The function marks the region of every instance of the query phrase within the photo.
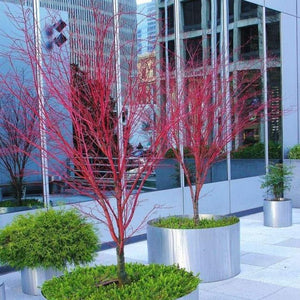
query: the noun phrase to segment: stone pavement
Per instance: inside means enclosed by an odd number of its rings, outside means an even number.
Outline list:
[[[226,280],[217,282],[200,284],[200,290],[199,299],[206,300],[240,300],[244,299],[257,300],[261,299],[268,300],[300,300],[300,209],[293,209],[293,226],[284,228],[271,228],[263,226],[263,214],[259,213],[247,216],[241,218],[241,273],[236,277]],[[6,300],[38,300],[42,297],[36,296],[29,296],[22,293],[21,289],[20,272],[13,272],[0,276],[0,281],[5,281],[6,291]],[[125,254],[128,262],[133,261],[147,263],[147,246],[146,241],[127,245],[125,249]],[[115,249],[109,249],[99,252],[95,264],[112,264],[116,263]]]

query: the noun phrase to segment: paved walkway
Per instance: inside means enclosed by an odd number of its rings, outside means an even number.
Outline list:
[[[237,276],[231,279],[212,283],[204,283],[200,284],[200,290],[199,299],[206,300],[240,300],[244,299],[257,300],[261,299],[268,300],[300,300],[300,209],[293,209],[293,226],[284,228],[269,228],[263,226],[263,214],[259,213],[241,218],[241,273]],[[0,276],[0,281],[4,280],[6,288],[6,300],[39,300],[40,296],[29,296],[22,293],[20,279],[20,272],[15,272]],[[147,262],[147,246],[146,241],[126,245],[125,253],[128,261]],[[107,264],[116,263],[115,250],[111,249],[99,252],[95,263],[100,263]]]

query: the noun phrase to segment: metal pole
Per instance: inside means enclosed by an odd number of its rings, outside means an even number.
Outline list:
[[[217,0],[212,0],[211,3],[211,58],[212,76],[212,102],[215,103],[217,99]],[[213,137],[212,137],[213,139],[217,130],[217,124],[215,124],[214,126]],[[217,114],[217,112],[214,113]]]
[[[263,85],[264,105],[264,120],[265,148],[265,155],[266,173],[268,173],[269,160],[268,139],[269,139],[268,134],[268,105],[267,101],[268,97],[268,93],[267,88],[268,90],[267,83],[267,62],[266,33],[266,17],[265,6],[263,6],[262,16],[262,20],[263,24],[262,23],[263,33]]]
[[[180,2],[179,0],[175,0],[174,3],[175,28],[175,44],[176,66],[176,74],[177,101],[181,101],[182,92],[183,84],[182,66],[180,46]],[[182,197],[182,210],[184,215],[185,213],[185,207],[184,202],[185,204],[184,183],[184,172],[182,167],[180,164],[180,182]],[[180,121],[179,128],[179,143],[180,141],[179,149],[181,157],[184,159],[183,131],[183,127]]]
[[[228,23],[228,0],[223,0],[223,11],[222,9],[223,14],[222,23],[223,45],[223,51],[222,55],[223,55],[224,81],[223,79],[225,95],[226,113],[226,122],[227,120],[226,129],[226,134],[230,135],[229,130],[231,130],[231,119],[230,98],[230,94],[229,71],[229,46]],[[231,163],[230,159],[231,147],[232,147],[231,142],[228,142],[227,147],[227,174],[229,197],[229,213],[231,213]]]
[[[168,99],[169,101],[169,92],[170,88],[169,83],[170,76],[169,71],[169,58],[168,39],[168,3],[166,0],[164,4],[165,11],[164,15],[165,19],[164,21],[165,33],[165,58],[166,76],[166,101],[167,106],[166,108],[168,113],[168,105],[170,105]]]
[[[45,206],[48,210],[50,201],[49,198],[49,187],[48,168],[47,145],[46,131],[45,116],[45,101],[43,93],[43,89],[42,64],[42,49],[41,45],[40,24],[40,0],[33,0],[33,11],[34,33],[35,46],[36,68],[36,77],[37,93],[39,104],[40,133],[41,159],[41,166],[43,189],[43,200]]]
[[[122,90],[121,70],[120,49],[120,33],[119,28],[120,24],[119,19],[120,18],[119,13],[118,0],[113,0],[114,27],[114,47],[115,61],[116,83],[116,91],[117,105],[118,127],[118,144],[121,161],[121,163],[124,163],[124,157],[123,132],[123,126],[122,115],[123,111],[122,94],[121,96]],[[124,187],[125,181],[124,175],[122,179],[122,187]],[[124,197],[124,188],[121,196]]]

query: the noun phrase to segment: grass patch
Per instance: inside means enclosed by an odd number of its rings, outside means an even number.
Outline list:
[[[42,202],[37,199],[25,199],[27,200],[22,200],[21,204],[19,203],[15,200],[8,200],[0,201],[0,207],[19,207],[23,206],[32,207],[44,207],[44,206],[43,202]]]
[[[59,278],[54,278],[44,283],[42,287],[42,292],[45,298],[49,300],[63,299],[82,300],[96,300],[119,299],[126,300],[153,299],[167,300],[176,299],[192,292],[198,286],[200,279],[184,269],[180,269],[174,266],[168,266],[153,264],[147,265],[127,263],[126,266],[126,271],[129,277],[128,283],[120,287],[115,283],[104,285],[109,281],[116,278],[117,269],[115,265],[79,268],[72,272],[68,273]]]
[[[213,218],[201,218],[199,224],[195,225],[193,220],[194,219],[185,217],[177,216],[170,216],[170,217],[158,219],[157,221],[152,223],[151,225],[158,227],[174,229],[198,229],[211,228],[227,226],[234,224],[239,222],[239,218],[238,218],[234,216],[227,217],[223,217],[218,219]]]

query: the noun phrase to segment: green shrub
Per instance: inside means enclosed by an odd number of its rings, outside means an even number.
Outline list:
[[[34,207],[44,207],[44,203],[40,201],[37,199],[25,199],[27,200],[22,200],[21,206]],[[0,201],[0,207],[16,207],[20,206],[20,203],[15,200],[3,200],[5,201]]]
[[[255,159],[264,158],[265,156],[265,145],[262,143],[255,143],[255,144],[244,146],[239,147],[239,148],[231,153],[231,157],[233,158],[240,159]],[[272,159],[276,159],[281,158],[281,152],[282,148],[280,144],[269,141],[269,150],[268,148],[269,154],[269,158]]]
[[[300,159],[300,144],[298,144],[294,146],[290,149],[288,156],[288,158],[293,159]]]
[[[212,218],[201,218],[199,224],[196,226],[193,219],[191,218],[184,217],[178,216],[172,216],[164,218],[160,218],[152,224],[153,226],[165,228],[180,229],[199,229],[210,228],[226,226],[234,224],[239,222],[238,218],[234,216],[227,217],[223,217],[218,219]]]
[[[51,300],[57,299],[88,300],[96,300],[119,299],[125,300],[156,299],[164,300],[176,299],[192,292],[198,285],[200,281],[198,277],[194,276],[192,273],[174,266],[168,266],[153,264],[148,265],[136,264],[126,264],[126,270],[130,281],[122,286],[114,283],[106,285],[104,283],[117,278],[117,269],[116,265],[79,268],[70,273],[65,273],[65,275],[59,278],[54,278],[44,283],[42,287],[42,292],[46,299]]]
[[[171,148],[167,150],[164,156],[164,158],[175,158],[175,154],[173,149]],[[193,158],[193,155],[191,153],[189,148],[188,147],[184,147],[184,157],[187,158]],[[177,149],[176,151],[178,151]]]
[[[269,165],[268,172],[265,176],[262,177],[263,181],[261,185],[261,188],[266,188],[268,192],[272,193],[276,199],[283,197],[283,194],[285,190],[289,190],[291,185],[292,176],[293,172],[291,167],[283,164],[276,164],[274,165]]]
[[[7,264],[15,268],[20,269],[27,267],[31,268],[40,267],[48,268],[53,267],[61,270],[68,264],[72,264],[76,265],[89,262],[93,260],[95,251],[97,250],[98,239],[92,224],[86,222],[86,219],[74,210],[52,210],[46,211],[40,211],[34,214],[30,214],[20,215],[15,218],[12,223],[0,230],[0,263]]]

